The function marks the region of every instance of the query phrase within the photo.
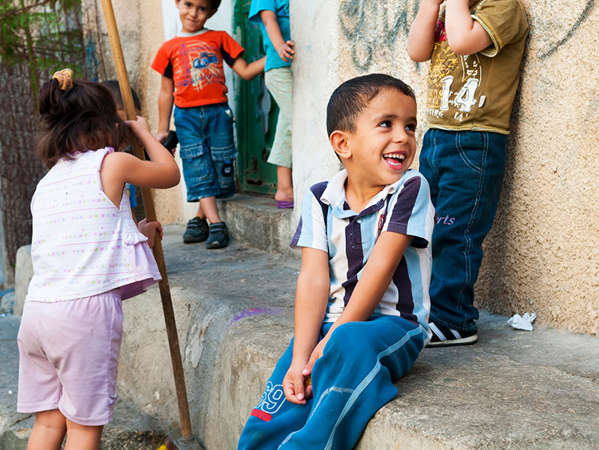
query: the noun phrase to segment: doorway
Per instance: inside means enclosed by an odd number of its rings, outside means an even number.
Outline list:
[[[241,191],[268,194],[273,194],[276,189],[276,166],[266,162],[271,149],[275,133],[279,108],[267,90],[264,83],[264,73],[249,82],[235,76],[235,100],[237,108],[236,127],[239,156],[237,161],[239,182]],[[251,0],[236,0],[234,7],[233,27],[236,39],[246,50],[244,56],[249,63],[263,56],[262,37],[259,26],[249,22],[248,18]]]

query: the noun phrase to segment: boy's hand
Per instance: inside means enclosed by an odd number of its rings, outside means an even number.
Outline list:
[[[169,132],[168,130],[164,131],[159,130],[156,134],[155,137],[159,142],[163,142],[168,136]]]
[[[295,54],[294,45],[294,41],[288,40],[290,41],[283,42],[278,46],[277,46],[276,50],[280,57],[286,62],[293,60]]]
[[[306,377],[311,376],[313,367],[315,363],[322,355],[327,342],[328,342],[329,334],[327,334],[317,345],[312,352],[307,364],[302,371],[302,375]]]
[[[288,401],[295,404],[305,404],[307,399],[309,399],[312,395],[312,386],[305,386],[306,378],[302,373],[304,364],[297,364],[292,361],[292,363],[287,372],[282,382],[285,395]]]
[[[145,132],[149,132],[149,127],[145,119],[141,116],[137,116],[136,120],[126,120],[125,123],[137,136],[144,133]]]
[[[153,248],[155,244],[156,234],[158,231],[159,239],[162,239],[163,235],[163,231],[160,222],[156,221],[149,222],[145,217],[138,224],[138,230],[148,238],[148,243],[151,248]]]

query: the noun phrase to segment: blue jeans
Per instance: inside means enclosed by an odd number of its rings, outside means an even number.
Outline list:
[[[175,127],[180,144],[180,155],[183,167],[183,174],[187,189],[187,202],[195,202],[202,198],[213,197],[227,197],[233,195],[235,191],[234,162],[237,154],[233,134],[233,113],[226,103],[187,108],[181,108],[175,107],[174,112]]]
[[[354,447],[371,417],[385,404],[397,395],[397,388],[393,383],[410,370],[423,347],[427,332],[420,326],[400,317],[392,316],[384,316],[368,321],[347,323],[340,326],[333,332],[324,350],[323,355],[313,366],[312,379],[313,397],[302,406],[287,401],[283,392],[282,381],[291,363],[293,350],[293,340],[277,364],[259,403],[252,412],[242,432],[238,445],[238,450],[273,450],[278,448],[292,450],[350,449]],[[324,323],[321,330],[322,339],[333,323]]]
[[[492,226],[499,200],[505,167],[506,135],[490,132],[468,131],[448,131],[430,128],[425,135],[421,153],[419,170],[429,181],[432,201],[436,209],[436,220],[432,241],[432,273],[430,289],[431,307],[430,320],[462,332],[476,331],[475,321],[478,317],[478,311],[474,306],[474,285],[477,279],[482,258],[482,242]]]

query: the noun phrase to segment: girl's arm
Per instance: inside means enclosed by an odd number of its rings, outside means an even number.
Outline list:
[[[145,161],[124,152],[116,152],[108,154],[104,159],[100,172],[103,190],[118,208],[122,194],[124,183],[128,182],[137,186],[153,188],[168,188],[178,184],[180,177],[179,169],[170,152],[151,134],[147,123],[143,117],[138,116],[137,120],[124,122],[129,126],[145,148],[150,158]]]
[[[305,392],[305,377],[302,372],[308,360],[318,341],[320,330],[327,306],[330,283],[328,261],[328,254],[324,251],[311,248],[302,248],[302,264],[297,283],[295,305],[295,324],[293,354],[291,365],[283,381],[283,386],[286,397],[290,402],[303,405],[311,392]]]
[[[446,15],[446,31],[449,46],[453,52],[459,55],[470,55],[476,53],[485,49],[492,44],[491,38],[479,22],[473,20],[470,13],[468,0],[447,0]]]
[[[261,58],[248,64],[241,56],[234,61],[232,68],[239,76],[245,80],[250,80],[252,79],[264,71],[266,57]]]
[[[383,232],[376,243],[345,309],[313,351],[303,372],[304,376],[309,375],[315,362],[322,354],[328,340],[335,329],[344,323],[367,320],[376,308],[392,279],[394,273],[406,250],[412,241],[412,237],[402,234],[391,232]]]
[[[270,40],[280,57],[286,62],[293,60],[295,54],[294,47],[294,42],[290,40],[289,41],[285,41],[282,35],[277,19],[276,15],[273,11],[267,10],[260,11],[260,17],[265,27]]]
[[[173,106],[173,101],[174,84],[173,79],[163,76],[162,75],[161,85],[158,102],[159,120],[158,131],[155,138],[159,141],[163,141],[168,136],[171,114]]]
[[[435,30],[438,19],[440,7],[443,0],[423,0],[420,5],[417,15],[410,29],[407,48],[408,54],[413,61],[417,62],[421,62],[429,60],[431,56],[435,37]]]

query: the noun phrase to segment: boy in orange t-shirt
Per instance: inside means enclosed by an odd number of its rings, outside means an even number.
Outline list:
[[[249,64],[241,56],[245,50],[225,31],[210,30],[204,27],[207,20],[215,14],[220,4],[220,0],[175,0],[182,26],[181,30],[176,37],[162,44],[155,57],[151,67],[162,75],[162,80],[158,103],[159,109],[159,125],[156,137],[160,140],[167,138],[171,112],[175,103],[174,117],[177,136],[181,145],[180,152],[187,191],[187,201],[200,203],[196,216],[188,222],[183,238],[185,243],[206,241],[206,247],[210,249],[226,247],[230,239],[226,226],[219,216],[216,201],[216,197],[228,197],[235,192],[233,165],[236,154],[233,132],[233,114],[227,103],[226,89],[223,60],[239,75],[246,80],[252,79],[264,70],[264,57]]]

